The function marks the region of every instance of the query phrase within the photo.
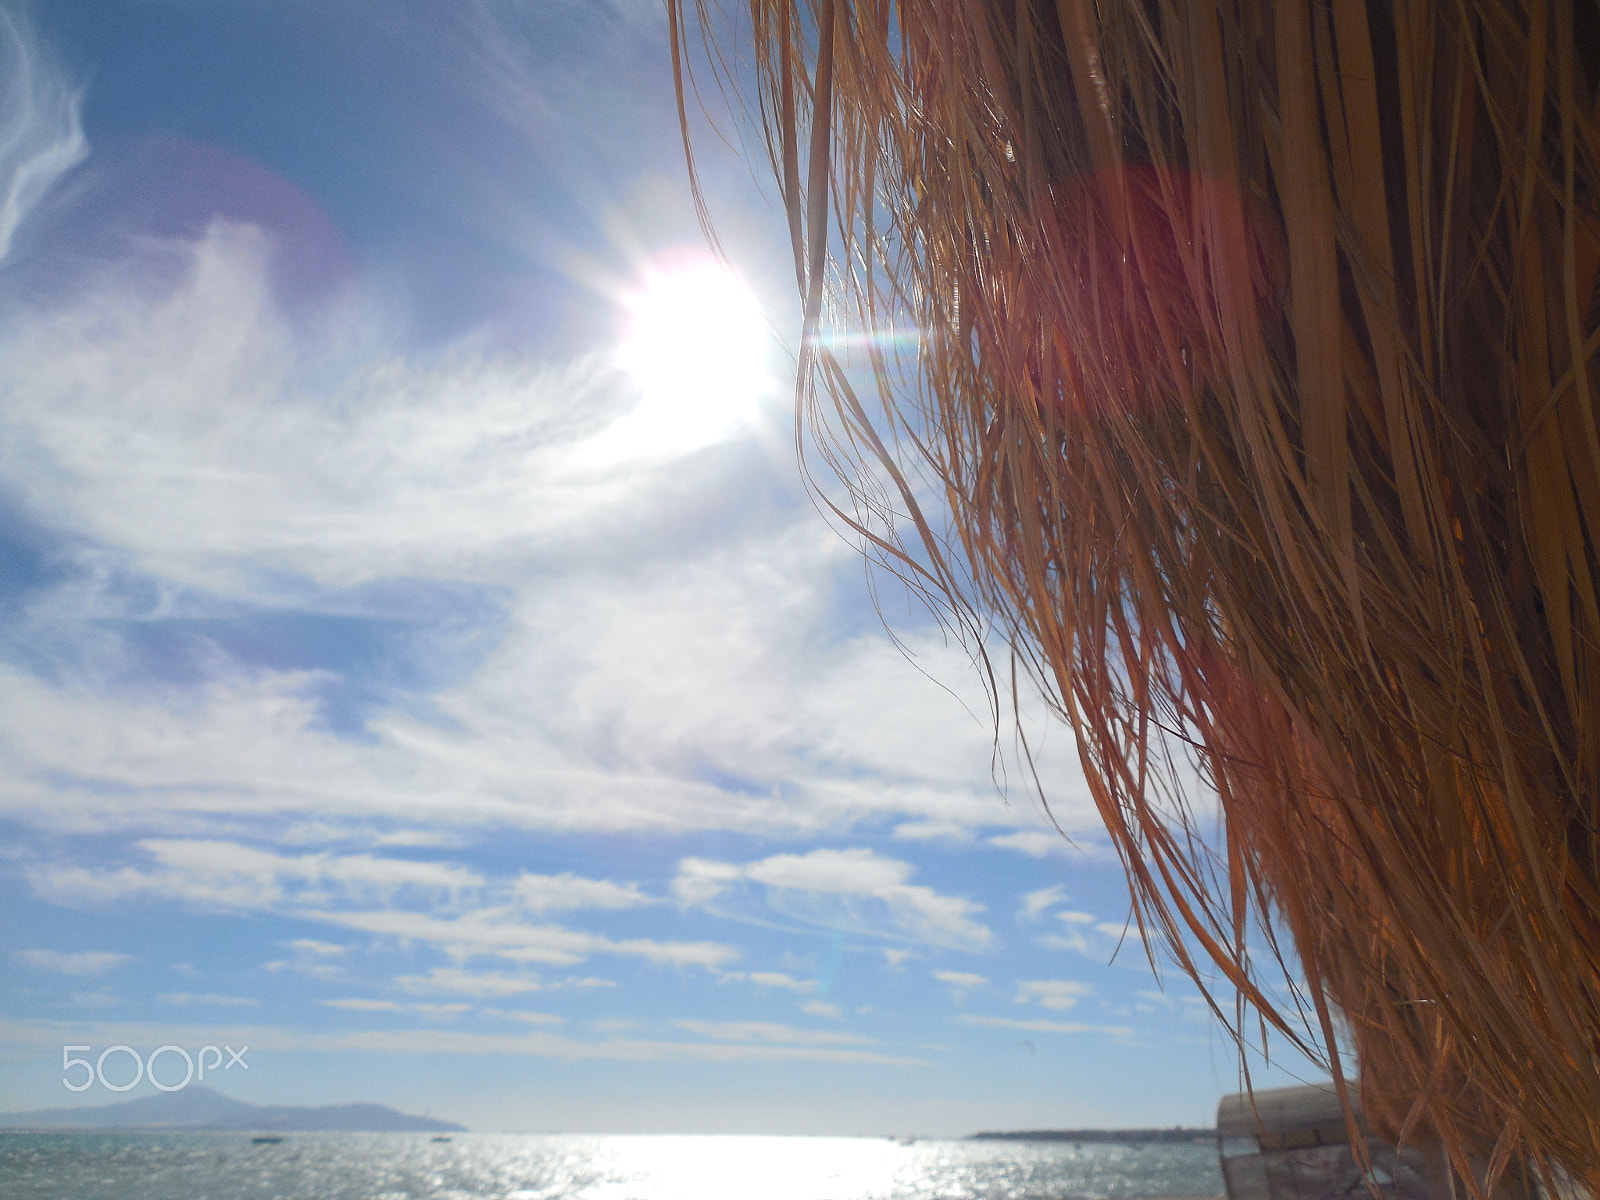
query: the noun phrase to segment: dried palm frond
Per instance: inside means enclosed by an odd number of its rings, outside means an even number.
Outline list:
[[[878,549],[969,613],[995,614],[1076,735],[1088,782],[1151,926],[1191,972],[1197,943],[1267,1019],[1316,1049],[1341,1079],[1340,1044],[1355,1050],[1367,1114],[1395,1134],[1440,1139],[1468,1181],[1524,1160],[1600,1193],[1600,252],[1600,16],[1592,2],[1285,0],[751,0],[760,110],[789,219],[808,330],[800,388],[830,463],[848,479],[888,480],[887,495],[863,487],[854,519]],[[922,335],[914,362],[874,353],[875,409],[823,322],[869,335],[910,322]],[[1271,1002],[1250,948],[1277,928],[1290,932],[1310,1020]],[[1223,813],[1221,843],[1200,837],[1171,744],[1188,744]],[[919,500],[918,478],[937,480],[954,539]],[[913,545],[881,532],[893,508]]]

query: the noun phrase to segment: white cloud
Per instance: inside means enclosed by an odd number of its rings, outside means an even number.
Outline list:
[[[0,1043],[48,1047],[80,1039],[94,1039],[95,1045],[121,1041],[131,1044],[248,1044],[255,1050],[327,1052],[349,1050],[402,1054],[460,1053],[566,1060],[748,1062],[798,1061],[889,1066],[929,1066],[926,1060],[887,1054],[850,1045],[801,1043],[764,1039],[751,1030],[749,1039],[700,1042],[657,1041],[614,1037],[592,1043],[536,1029],[513,1035],[477,1034],[454,1030],[387,1031],[363,1030],[339,1033],[315,1033],[253,1025],[245,1027],[146,1025],[51,1021],[24,1021],[0,1018]]]
[[[836,1005],[824,1001],[812,999],[800,1005],[800,1011],[808,1015],[831,1019],[836,1019],[842,1017],[842,1010]]]
[[[396,910],[353,912],[308,912],[303,915],[370,933],[433,944],[461,960],[488,954],[516,962],[535,962],[560,966],[575,965],[598,953],[637,957],[661,966],[698,966],[712,971],[739,954],[734,947],[708,942],[665,942],[648,939],[616,940],[548,924],[533,925],[522,922],[506,910],[485,909],[447,918]]]
[[[821,849],[804,854],[778,854],[745,866],[743,873],[745,877],[775,888],[838,894],[879,896],[904,889],[913,869],[909,863],[881,857],[868,848],[850,848],[845,850]]]
[[[403,847],[450,847],[458,845],[460,840],[457,836],[444,831],[414,830],[399,830],[376,835],[373,840],[377,845]]]
[[[313,939],[296,939],[285,944],[290,948],[298,952],[303,952],[321,958],[336,957],[342,955],[346,952],[346,947]]]
[[[1103,922],[1095,925],[1096,930],[1114,939],[1142,942],[1143,938],[1138,927],[1131,922],[1123,923]]]
[[[934,978],[957,989],[968,989],[987,985],[989,981],[986,977],[973,973],[941,970],[934,972]]]
[[[1026,919],[1034,919],[1054,904],[1059,903],[1065,896],[1065,889],[1059,884],[1027,893],[1023,898],[1023,906],[1019,914]]]
[[[400,976],[394,981],[409,992],[451,992],[486,997],[501,997],[541,990],[546,986],[536,978],[493,972],[476,972],[458,968],[434,968],[425,976]]]
[[[809,992],[815,990],[817,985],[815,980],[799,980],[787,974],[779,972],[761,971],[763,972],[751,972],[748,977],[750,981],[763,986],[786,988],[793,990]]]
[[[1037,939],[1038,943],[1046,948],[1058,950],[1069,950],[1090,957],[1096,957],[1087,938],[1077,929],[1070,929],[1064,934],[1044,934]]]
[[[881,636],[858,637],[831,663],[819,686],[805,694],[802,720],[811,728],[808,740],[814,756],[869,772],[874,778],[934,787],[959,779],[972,797],[982,797],[983,818],[992,823],[999,814],[993,800],[992,758],[993,730],[977,674],[965,653],[936,634],[907,636],[903,651]],[[922,815],[937,826],[972,818],[973,811],[952,795],[944,806],[936,806]]]
[[[405,1011],[404,1006],[392,1001],[360,998],[347,998],[318,1001],[325,1006],[345,1010],[361,1012]]]
[[[1047,1009],[1064,1010],[1072,1008],[1083,998],[1094,990],[1087,984],[1078,981],[1056,980],[1041,980],[1037,981],[1018,981],[1016,1003],[1034,1002]]]
[[[54,64],[45,59],[32,31],[15,10],[0,9],[0,261],[7,255],[19,225],[63,174],[83,159],[88,150],[79,119],[81,94],[66,82]]]
[[[800,980],[786,973],[770,971],[757,971],[748,973],[738,972],[728,972],[721,977],[724,982],[747,980],[760,986],[786,989],[806,993],[814,991],[817,986],[816,980]]]
[[[16,957],[34,968],[74,976],[92,976],[104,974],[132,960],[132,956],[124,953],[103,951],[77,952],[73,953],[44,949],[16,951]]]
[[[515,895],[529,912],[538,914],[549,911],[580,909],[620,909],[651,903],[650,898],[641,893],[635,884],[617,884],[609,881],[581,878],[569,872],[556,876],[522,874],[515,886]]]
[[[797,727],[792,712],[799,691],[826,688],[827,679],[807,678],[806,654],[824,657],[850,649],[805,646],[830,566],[825,556],[792,554],[787,532],[777,544],[752,544],[709,563],[679,562],[647,572],[648,578],[573,576],[548,587],[548,594],[512,599],[500,643],[469,681],[432,697],[448,727],[390,709],[370,716],[368,741],[349,741],[323,727],[319,697],[334,678],[327,672],[242,670],[219,658],[215,676],[192,688],[110,692],[87,686],[59,687],[0,663],[0,808],[32,825],[65,830],[158,829],[219,814],[254,817],[314,813],[355,822],[377,818],[578,830],[730,828],[765,833],[820,831],[899,812],[936,812],[947,831],[1005,815],[983,778],[885,777],[856,762],[817,763],[808,742],[825,737],[826,694],[810,700],[810,724]],[[707,766],[756,783],[749,792],[708,783],[700,776]],[[897,687],[949,700],[930,683],[910,672]],[[933,719],[911,712],[906,719],[942,738]]]
[[[505,903],[465,907],[460,896],[484,892],[487,881],[476,872],[451,864],[325,854],[286,856],[227,841],[147,839],[139,845],[157,864],[154,868],[124,867],[112,870],[54,866],[37,867],[30,876],[37,893],[65,903],[104,903],[145,896],[217,907],[279,912],[363,932],[439,946],[460,963],[483,954],[518,963],[574,966],[599,953],[640,958],[657,965],[717,970],[738,956],[736,948],[718,943],[610,937],[525,919],[531,896],[534,907],[619,907],[645,901],[640,893],[612,883],[569,876],[523,878],[515,884],[497,888]],[[264,964],[267,970],[292,970],[324,979],[339,977],[342,947],[311,938],[290,943],[295,959]],[[521,978],[436,970],[430,977],[408,976],[408,985],[502,994],[494,989],[530,990],[542,984]],[[604,986],[603,980],[574,980],[568,986]],[[427,911],[397,906],[402,901],[422,902]],[[392,907],[357,907],[375,900]],[[57,961],[41,950],[40,963]]]
[[[1145,1002],[1133,1004],[1133,1011],[1145,1014],[1159,1013],[1176,1017],[1184,1022],[1210,1026],[1215,1018],[1215,1012],[1205,999],[1198,995],[1174,995],[1169,992],[1154,990],[1140,990],[1134,994]]]
[[[484,1009],[485,1014],[506,1018],[537,1026],[558,1026],[565,1023],[564,1018],[557,1015],[547,1013],[530,1011],[506,1011],[490,1009]]]
[[[473,1009],[473,1004],[456,1002],[457,1003],[416,1003],[411,1006],[411,1010],[426,1016],[451,1019]]]
[[[810,834],[900,817],[900,837],[955,837],[1012,820],[994,796],[989,708],[965,652],[923,628],[903,631],[909,660],[883,636],[831,637],[839,576],[857,563],[802,504],[747,502],[754,487],[792,470],[748,438],[706,449],[693,462],[585,468],[577,451],[623,413],[630,399],[600,352],[563,364],[461,351],[410,356],[390,351],[356,296],[342,319],[364,334],[319,343],[279,313],[268,274],[271,236],[251,226],[219,221],[193,241],[149,242],[55,309],[9,314],[0,351],[0,475],[45,526],[71,539],[79,568],[31,617],[72,641],[85,659],[59,683],[0,667],[0,807],[48,828],[151,831],[216,815],[402,822],[380,845],[438,845],[426,823],[599,831],[710,828]],[[361,742],[328,730],[318,703],[339,669],[271,670],[218,653],[204,681],[107,689],[127,650],[99,617],[155,620],[242,605],[278,612],[349,610],[349,588],[398,579],[452,582],[496,597],[476,668],[429,690],[433,719],[377,703]],[[1064,822],[1087,827],[1096,819],[1071,761],[1062,762],[1053,809]],[[158,600],[129,600],[112,581],[142,574]],[[378,347],[352,366],[351,344]]]
[[[1043,858],[1073,849],[1061,834],[1036,831],[1020,831],[1008,834],[994,836],[987,839],[990,845],[1019,851],[1032,857]]]
[[[346,968],[344,964],[333,960],[340,960],[348,952],[343,946],[314,939],[300,938],[283,944],[294,953],[292,959],[270,961],[263,964],[263,969],[272,973],[288,970],[308,977],[330,982],[346,977]]]
[[[401,574],[441,575],[482,555],[550,532],[626,489],[627,480],[575,479],[558,452],[605,415],[605,374],[592,359],[563,371],[528,364],[459,362],[453,371],[374,361],[339,383],[334,397],[302,391],[293,374],[316,349],[298,344],[276,309],[265,268],[271,243],[257,227],[218,221],[196,242],[149,247],[153,262],[120,264],[79,307],[13,325],[5,377],[26,376],[36,391],[6,414],[12,428],[32,435],[34,458],[5,455],[7,473],[89,537],[130,550],[165,578],[217,587],[243,583],[233,565],[253,559],[336,585]],[[152,282],[178,267],[180,286]]]
[[[719,896],[726,888],[743,878],[743,871],[736,864],[690,857],[682,860],[671,886],[673,893],[682,904],[699,905],[707,903]]]
[[[679,1020],[674,1022],[679,1028],[718,1040],[744,1042],[769,1042],[800,1045],[875,1045],[872,1038],[831,1031],[803,1030],[781,1024],[757,1021],[723,1021]]]
[[[158,998],[161,1002],[180,1006],[197,1005],[222,1006],[257,1006],[259,1001],[252,998],[212,994],[198,994],[183,992],[161,994]]]
[[[66,904],[105,904],[140,895],[215,907],[261,909],[288,903],[326,903],[329,899],[389,898],[406,889],[452,894],[482,886],[485,880],[475,872],[456,865],[381,858],[363,854],[347,856],[318,854],[290,857],[233,842],[197,839],[147,839],[138,844],[158,864],[153,870],[129,866],[109,871],[70,866],[44,865],[30,870],[30,879],[37,893]]]
[[[1097,919],[1090,913],[1069,910],[1059,912],[1055,914],[1058,919],[1071,925],[1095,925],[1103,931],[1105,927],[1097,924]]]
[[[962,1014],[958,1019],[967,1024],[977,1026],[1001,1028],[1023,1032],[1069,1034],[1092,1032],[1106,1033],[1119,1036],[1132,1036],[1132,1029],[1122,1026],[1099,1026],[1087,1024],[1046,1020],[1020,1020],[1008,1018]]]
[[[685,903],[710,904],[743,880],[764,885],[768,904],[788,916],[880,936],[910,937],[935,944],[970,949],[987,947],[992,937],[989,929],[973,919],[985,906],[963,898],[942,895],[929,888],[909,883],[914,868],[900,860],[885,858],[866,848],[821,849],[804,854],[780,854],[742,865],[692,858],[683,860],[672,890]],[[861,901],[875,901],[882,906],[880,912],[858,906]]]

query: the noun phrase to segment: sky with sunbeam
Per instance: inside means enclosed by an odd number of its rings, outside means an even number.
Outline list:
[[[127,1098],[63,1090],[62,1046],[249,1044],[251,1065],[216,1082],[254,1102],[380,1101],[494,1130],[961,1134],[978,1128],[1203,1123],[1237,1079],[1234,1052],[1175,970],[1153,978],[1065,736],[1043,733],[1039,765],[1066,843],[1024,787],[996,790],[995,738],[976,671],[922,611],[883,593],[899,648],[881,626],[857,556],[817,515],[794,463],[791,409],[793,281],[760,156],[742,161],[707,131],[700,167],[732,268],[706,255],[682,167],[663,13],[652,0],[98,0],[0,1],[0,1063],[0,1110]]]

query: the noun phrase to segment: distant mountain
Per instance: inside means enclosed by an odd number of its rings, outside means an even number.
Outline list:
[[[985,1132],[970,1135],[969,1140],[1041,1141],[1067,1141],[1083,1143],[1214,1143],[1216,1138],[1215,1128],[1201,1128],[1170,1127],[1166,1128],[1126,1129],[1037,1130],[1027,1131]]]
[[[449,1132],[466,1131],[460,1124],[400,1113],[384,1104],[355,1104],[316,1106],[261,1106],[233,1099],[200,1084],[176,1091],[98,1106],[47,1109],[0,1114],[0,1129],[59,1130],[263,1131],[278,1132]]]

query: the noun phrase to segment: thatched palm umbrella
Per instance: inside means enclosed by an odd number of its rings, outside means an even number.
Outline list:
[[[876,539],[893,518],[913,543],[872,543],[966,613],[996,616],[1077,737],[1087,777],[1151,926],[1193,972],[1188,946],[1202,950],[1270,1021],[1318,1048],[1337,1074],[1353,1049],[1368,1114],[1395,1133],[1442,1139],[1465,1176],[1523,1159],[1600,1191],[1600,300],[1600,12],[1590,3],[1250,0],[752,0],[760,112],[787,207],[808,328],[800,391],[832,460],[861,485],[854,519]],[[910,321],[922,336],[913,360],[881,348],[856,372],[827,332],[870,333]],[[1251,950],[1273,966],[1272,930],[1288,930],[1306,1011],[1268,999]],[[1222,836],[1199,838],[1181,761],[1185,750],[1221,802]],[[934,517],[918,480],[933,482],[952,520]],[[675,52],[687,44],[682,0],[674,0]]]

